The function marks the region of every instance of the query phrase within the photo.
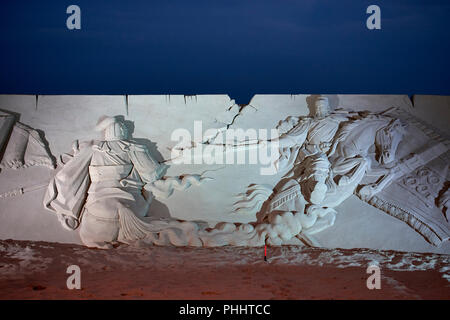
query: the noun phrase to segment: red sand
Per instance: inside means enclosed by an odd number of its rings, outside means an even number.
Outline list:
[[[0,242],[0,299],[450,299],[449,272],[450,255],[420,254],[361,249],[349,250],[337,249],[333,250],[292,247],[267,247],[268,262],[264,262],[264,248],[186,248],[158,247],[136,248],[123,246],[110,250],[90,249],[75,245],[8,240]],[[381,290],[369,290],[366,285],[367,278],[366,267],[376,260],[381,268]],[[81,290],[70,290],[66,288],[67,266],[77,264],[81,269]]]

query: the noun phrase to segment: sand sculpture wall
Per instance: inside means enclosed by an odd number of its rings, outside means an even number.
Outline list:
[[[178,129],[185,129],[192,134],[192,145],[197,145],[210,139],[203,134],[209,129],[229,130],[234,129],[274,129],[280,121],[290,116],[308,116],[317,95],[255,95],[247,106],[238,106],[228,95],[189,95],[70,96],[0,95],[0,110],[14,114],[20,122],[44,133],[50,150],[55,158],[71,149],[74,139],[86,140],[100,137],[93,129],[101,115],[122,115],[128,120],[134,138],[147,145],[158,161],[168,161],[173,155],[171,149],[179,143],[173,140],[172,133]],[[281,174],[261,175],[261,164],[176,164],[168,162],[169,166],[166,174],[172,176],[203,173],[213,179],[182,192],[175,191],[170,198],[153,202],[149,213],[155,217],[169,217],[189,221],[202,220],[212,226],[221,221],[239,223],[255,221],[255,215],[232,213],[237,194],[245,191],[251,183],[274,185],[281,179]],[[17,196],[0,199],[0,239],[10,239],[80,243],[78,232],[64,230],[54,215],[43,207],[42,200],[45,190],[39,186],[47,183],[56,171],[47,167],[35,166],[16,170],[4,168],[0,173],[0,194],[21,187],[36,189]],[[353,195],[335,209],[338,213],[335,225],[316,236],[323,246],[349,248],[354,247],[450,253],[448,241],[439,247],[433,246],[403,221],[393,217]],[[325,95],[332,107],[360,111],[381,112],[393,107],[418,121],[444,139],[450,134],[448,127],[450,97],[416,95],[411,99],[405,95]],[[194,128],[196,122],[201,124],[201,132]]]

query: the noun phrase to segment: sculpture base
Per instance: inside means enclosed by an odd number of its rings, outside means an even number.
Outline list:
[[[346,250],[340,249],[333,250],[292,247],[267,247],[267,261],[264,261],[264,248],[178,248],[168,247],[136,248],[120,246],[113,250],[94,250],[79,246],[40,242],[12,241],[0,241],[0,287],[0,299],[152,299],[231,300],[240,299],[249,300],[292,299],[297,300],[316,299],[448,299],[450,294],[448,266],[450,262],[448,256],[432,254],[419,254],[361,249]],[[79,265],[81,272],[81,290],[68,290],[66,286],[67,277],[66,270],[69,265]],[[367,267],[377,262],[381,269],[381,290],[369,290],[366,284],[368,278]]]

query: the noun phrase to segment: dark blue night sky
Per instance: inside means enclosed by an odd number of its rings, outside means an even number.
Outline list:
[[[253,0],[203,0],[120,1],[116,0],[27,1],[2,0],[0,18],[1,51],[0,68],[0,93],[63,94],[184,94],[227,93],[239,103],[248,103],[254,93],[297,93],[450,94],[450,1],[391,1]],[[77,32],[66,29],[66,9],[71,3],[81,7],[82,29]],[[381,7],[381,30],[367,30],[366,25],[366,8],[373,3]]]

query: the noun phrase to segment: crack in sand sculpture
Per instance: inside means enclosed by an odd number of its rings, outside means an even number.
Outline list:
[[[447,152],[448,148],[442,142],[433,143],[418,152],[400,160],[396,159],[396,151],[405,133],[404,126],[399,120],[389,116],[364,112],[358,113],[343,111],[329,112],[326,99],[318,99],[314,117],[296,118],[290,117],[278,126],[284,132],[278,142],[281,146],[278,167],[282,169],[291,168],[290,172],[279,183],[273,190],[270,186],[251,185],[245,194],[240,194],[234,212],[262,215],[264,221],[277,226],[278,234],[269,233],[269,243],[280,244],[296,236],[309,244],[317,244],[311,235],[323,230],[333,224],[336,212],[332,209],[355,193],[363,200],[406,222],[424,236],[426,240],[437,246],[449,239],[450,232],[447,226],[433,217],[426,217],[423,213],[438,207],[446,214],[446,193],[442,190],[439,197],[437,192],[432,192],[446,179],[437,174],[428,175],[429,169],[424,166]],[[425,184],[413,182],[415,200],[425,202],[426,208],[411,208],[405,209],[390,203],[389,200],[379,199],[377,195],[396,180],[416,170],[418,175],[425,177]],[[409,203],[397,189],[393,194],[397,195],[400,202]],[[372,183],[361,183],[366,176],[371,176]],[[373,146],[376,152],[370,152]]]
[[[209,180],[204,175],[209,169],[200,174],[163,177],[165,165],[172,163],[170,157],[158,163],[146,147],[129,138],[121,117],[102,119],[98,126],[105,136],[101,141],[75,142],[72,153],[61,156],[62,167],[49,184],[22,187],[0,194],[2,200],[47,187],[45,206],[56,214],[65,228],[79,231],[83,242],[89,246],[108,248],[117,242],[185,246],[255,246],[305,243],[314,246],[321,246],[312,235],[333,225],[336,218],[335,207],[354,193],[362,200],[407,223],[431,243],[438,246],[450,237],[447,210],[449,201],[448,178],[449,141],[442,138],[427,126],[420,124],[409,112],[391,108],[381,113],[359,112],[340,110],[331,111],[326,98],[318,98],[310,117],[290,117],[280,122],[277,128],[281,134],[281,138],[269,140],[226,141],[224,152],[240,152],[274,145],[281,156],[274,162],[274,167],[286,173],[277,185],[254,184],[258,181],[247,181],[252,183],[244,193],[238,194],[232,213],[256,215],[258,221],[244,224],[222,222],[209,229],[207,223],[169,219],[161,220],[146,216],[153,199],[167,199],[176,189],[181,191]],[[53,169],[54,161],[44,137],[38,131],[16,121],[14,115],[0,113],[0,145],[3,151],[3,168],[8,169],[26,168],[33,165],[46,165]],[[227,131],[245,109],[231,102],[232,106],[214,120],[226,126],[201,140],[193,141],[186,151],[206,145],[218,145],[218,134]],[[421,142],[416,145],[412,143],[419,131],[430,139],[419,138]],[[405,130],[409,138],[401,143]],[[406,130],[403,123],[409,124]]]
[[[374,161],[384,166],[394,162],[396,150],[403,136],[404,131],[400,120],[378,114],[360,113],[345,111],[331,112],[327,98],[319,98],[316,102],[314,116],[299,118],[290,117],[278,126],[283,135],[276,141],[280,146],[280,156],[277,165],[280,170],[291,169],[273,190],[266,186],[251,186],[235,205],[235,212],[240,213],[260,214],[263,222],[256,227],[260,233],[265,233],[268,243],[279,245],[297,237],[308,245],[319,245],[311,235],[321,231],[334,224],[336,212],[333,208],[340,204],[352,194]],[[368,152],[372,146],[376,149],[375,158]],[[379,173],[387,173],[389,169],[380,168]]]
[[[201,175],[187,175],[180,177],[162,177],[165,166],[155,161],[146,148],[128,139],[125,125],[119,117],[101,119],[96,129],[104,132],[104,140],[74,144],[74,155],[56,175],[49,185],[44,202],[45,206],[56,213],[65,227],[71,229],[80,228],[80,235],[84,244],[91,247],[108,248],[117,242],[185,246],[218,246],[229,245],[244,246],[281,245],[297,238],[309,245],[320,246],[312,236],[334,224],[336,213],[334,209],[354,192],[368,171],[380,177],[387,176],[393,171],[389,165],[395,164],[396,149],[403,137],[404,129],[400,120],[385,115],[363,112],[339,111],[331,112],[327,98],[319,98],[316,102],[314,116],[298,118],[290,117],[279,125],[282,135],[275,141],[265,141],[280,144],[280,157],[275,165],[281,170],[291,169],[275,188],[262,185],[252,185],[235,205],[235,212],[260,213],[259,221],[255,223],[239,224],[222,222],[209,229],[203,223],[174,220],[157,220],[146,217],[152,198],[168,198],[174,189],[183,190],[206,179]],[[383,189],[389,182],[384,178],[371,186],[373,190]]]

